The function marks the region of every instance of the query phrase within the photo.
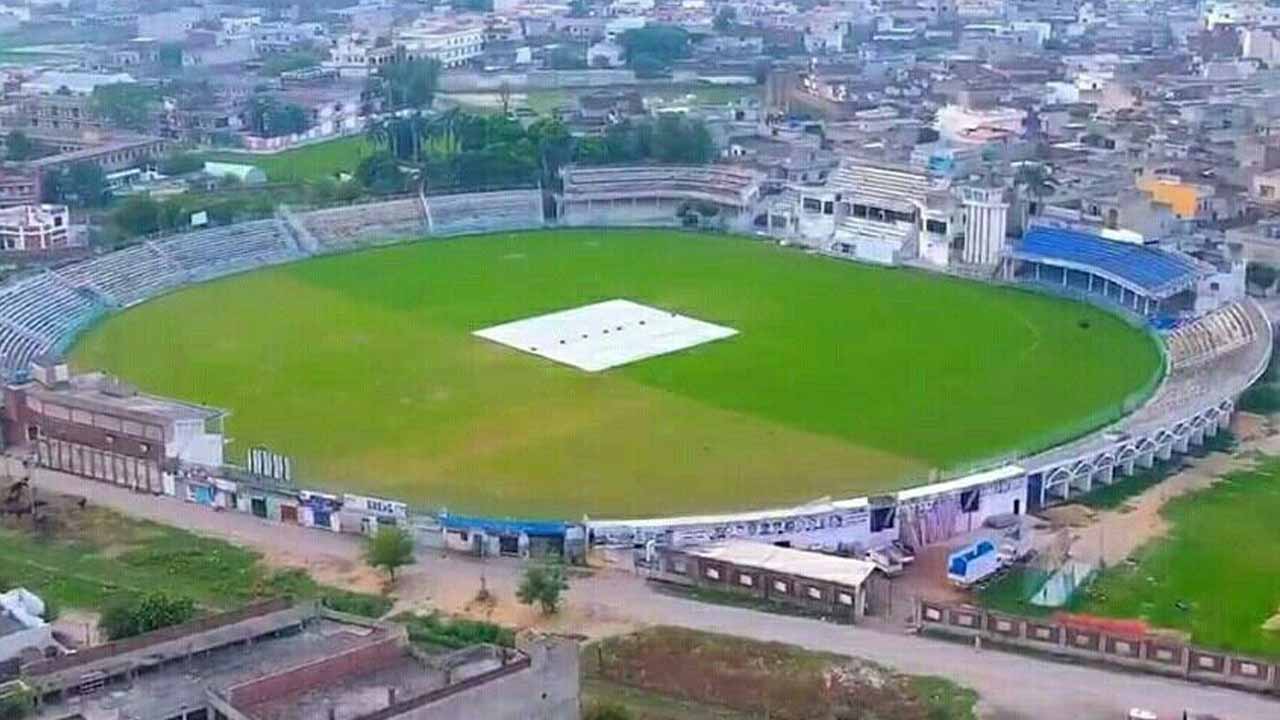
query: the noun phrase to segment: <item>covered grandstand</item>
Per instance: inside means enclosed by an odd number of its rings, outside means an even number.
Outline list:
[[[572,166],[562,169],[563,189],[558,199],[558,217],[562,225],[575,226],[608,225],[673,226],[682,223],[678,213],[687,203],[701,203],[715,208],[717,221],[724,229],[745,230],[750,226],[755,208],[760,198],[764,175],[756,170],[726,165],[647,165]]]
[[[1198,281],[1213,273],[1212,269],[1188,255],[1145,245],[1115,241],[1081,231],[1044,226],[1037,226],[1028,230],[1021,239],[1013,243],[1007,254],[1005,278],[1035,283],[1071,293],[1105,300],[1147,317],[1189,306]]]

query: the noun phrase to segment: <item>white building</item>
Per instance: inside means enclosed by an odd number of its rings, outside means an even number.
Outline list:
[[[397,53],[396,48],[388,42],[382,42],[363,34],[354,33],[339,37],[330,51],[330,59],[323,63],[324,67],[334,69],[343,77],[367,77],[377,72],[380,67],[395,61]]]
[[[0,209],[0,250],[7,252],[47,251],[71,247],[69,210],[66,205],[26,205]]]
[[[460,67],[483,53],[485,38],[485,26],[479,22],[472,23],[449,21],[419,20],[410,27],[397,32],[396,43],[408,59],[418,59],[429,58],[437,60],[445,68]]]
[[[1005,237],[1007,232],[1009,204],[1003,186],[963,186],[959,190],[963,205],[965,228],[965,240],[962,258],[965,264],[991,266],[997,265],[1005,246]]]

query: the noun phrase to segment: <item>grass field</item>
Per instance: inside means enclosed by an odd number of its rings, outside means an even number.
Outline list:
[[[73,353],[77,366],[109,369],[149,389],[232,409],[233,452],[259,442],[293,455],[303,482],[371,492],[460,511],[500,512],[530,516],[624,515],[737,509],[864,493],[924,480],[930,471],[1061,439],[1118,412],[1118,399],[1151,384],[1161,364],[1154,340],[1099,309],[1054,298],[918,273],[869,268],[744,239],[664,231],[584,230],[510,234],[422,243],[297,263],[187,289],[111,318],[84,337]],[[619,296],[735,328],[735,338],[597,374],[584,373],[474,338],[471,332],[499,323]]]
[[[1280,630],[1263,630],[1263,624],[1280,612],[1280,535],[1275,518],[1280,517],[1280,462],[1270,461],[1258,470],[1232,474],[1213,487],[1172,500],[1162,512],[1171,525],[1170,535],[1141,549],[1136,555],[1137,565],[1108,569],[1072,603],[1071,610],[1117,617],[1142,618],[1157,626],[1187,631],[1196,644],[1280,659]]]
[[[266,566],[256,553],[216,540],[201,537],[178,529],[130,519],[105,509],[93,507],[81,509],[68,500],[47,496],[52,521],[40,532],[32,532],[29,519],[6,516],[0,527],[0,591],[17,586],[26,587],[61,608],[72,608],[99,612],[128,597],[160,590],[189,598],[208,611],[229,610],[261,598],[288,596],[299,598],[319,597],[341,599],[343,609],[371,608],[374,615],[386,612],[390,603],[380,598],[356,595],[320,586],[302,571],[276,571]]]
[[[352,173],[362,159],[373,152],[373,147],[363,135],[356,135],[314,144],[273,154],[264,154],[226,151],[202,153],[201,157],[206,160],[256,165],[265,172],[270,182],[303,182],[333,177],[340,172]]]

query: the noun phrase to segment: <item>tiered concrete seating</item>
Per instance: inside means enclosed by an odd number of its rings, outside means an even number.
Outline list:
[[[444,195],[427,197],[426,201],[430,219],[430,230],[432,235],[452,235],[472,233],[535,228],[543,225],[542,191],[534,189]]]
[[[1236,302],[1210,313],[1192,322],[1183,324],[1167,335],[1166,339],[1171,365],[1176,368],[1187,367],[1205,362],[1249,343],[1256,336],[1256,330],[1244,308]]]
[[[421,201],[415,197],[365,204],[324,209],[297,214],[296,219],[317,242],[321,252],[332,252],[357,247],[398,241],[427,234],[427,225]]]
[[[75,288],[50,272],[16,282],[0,291],[0,369],[7,374],[19,373],[25,370],[36,355],[60,347],[85,325],[104,310],[104,305],[91,293]]]

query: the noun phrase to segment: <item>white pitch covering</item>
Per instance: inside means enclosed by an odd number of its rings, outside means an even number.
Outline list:
[[[737,335],[736,330],[620,299],[616,299],[494,326],[475,332],[476,336],[589,372],[596,372]]]

